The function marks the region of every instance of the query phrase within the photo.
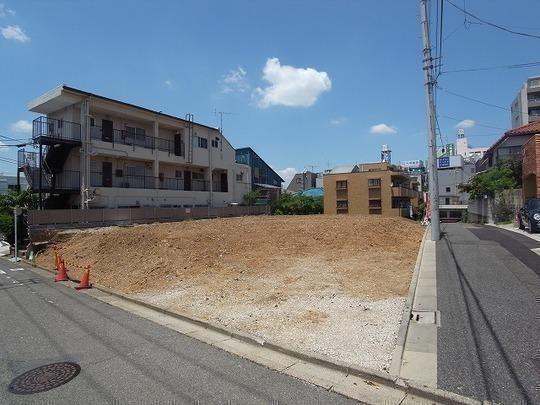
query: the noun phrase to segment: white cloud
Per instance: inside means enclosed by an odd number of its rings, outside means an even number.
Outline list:
[[[276,171],[284,181],[283,186],[285,188],[288,186],[294,176],[298,171],[294,168],[291,167],[283,169],[279,170],[276,170]]]
[[[393,134],[397,133],[397,127],[393,126],[390,126],[384,123],[374,125],[370,127],[370,133],[373,134]]]
[[[233,69],[223,76],[221,83],[221,93],[241,93],[245,92],[250,89],[250,85],[247,79],[247,71],[240,66],[236,69]]]
[[[466,119],[461,121],[455,126],[457,129],[464,129],[471,128],[475,126],[475,121],[470,119]]]
[[[32,131],[32,125],[29,121],[25,120],[19,120],[11,125],[11,129],[13,132],[22,133],[31,133]]]
[[[171,80],[169,79],[168,79],[164,81],[164,83],[167,87],[171,88],[169,87],[172,87],[173,84]]]
[[[0,3],[0,17],[4,17],[9,14],[10,15],[15,15],[15,11],[6,7],[6,5],[2,3]]]
[[[263,79],[270,84],[268,87],[255,89],[254,96],[257,100],[257,104],[259,108],[266,108],[273,105],[281,105],[291,107],[308,107],[313,105],[323,92],[331,90],[331,80],[326,72],[320,72],[312,68],[296,68],[292,66],[284,65],[282,66],[278,58],[268,58],[263,71]]]
[[[345,120],[345,118],[338,118],[330,120],[330,123],[333,125],[341,125]]]
[[[3,37],[8,40],[13,40],[21,42],[26,42],[30,41],[30,39],[19,26],[13,25],[15,26],[9,25],[8,26],[0,28],[0,31]]]

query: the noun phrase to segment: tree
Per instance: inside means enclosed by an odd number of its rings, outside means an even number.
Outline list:
[[[247,205],[250,206],[254,205],[256,203],[260,196],[260,194],[258,190],[254,190],[256,191],[250,191],[246,193],[243,197],[244,200]]]
[[[0,233],[2,233],[9,243],[14,244],[14,228],[13,211],[16,206],[26,209],[36,209],[38,205],[36,195],[27,190],[23,191],[12,191],[7,194],[0,194]],[[26,227],[24,222],[20,216],[18,222],[18,236],[19,242],[23,242],[26,234]]]
[[[323,197],[313,197],[284,193],[281,196],[278,202],[273,208],[273,215],[300,215],[319,214],[323,213]]]
[[[505,161],[500,163],[494,167],[484,172],[477,174],[470,179],[468,183],[459,185],[459,190],[469,193],[471,199],[481,199],[486,195],[492,197],[494,196],[496,191],[515,188],[522,183],[517,179],[521,179],[521,165],[512,161]]]

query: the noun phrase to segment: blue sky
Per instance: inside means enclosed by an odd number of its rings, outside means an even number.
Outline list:
[[[27,122],[36,116],[26,110],[27,102],[61,83],[183,117],[187,112],[194,113],[196,121],[218,126],[214,110],[233,113],[224,117],[224,133],[235,147],[251,146],[271,165],[285,175],[313,164],[319,171],[333,165],[378,160],[381,143],[390,144],[395,162],[426,157],[425,105],[421,59],[420,27],[417,0],[340,1],[252,1],[50,1],[0,0],[0,134],[18,139],[29,137]],[[537,61],[540,48],[540,40],[511,35],[484,25],[465,23],[463,14],[445,4],[443,70],[523,63]],[[439,79],[442,88],[508,108],[522,83],[528,76],[540,74],[540,67],[443,74]],[[473,120],[477,124],[467,129],[470,142],[477,146],[490,145],[503,130],[481,127],[479,123],[507,129],[511,113],[465,100],[439,91],[438,104],[443,142],[455,140],[457,120]],[[469,11],[495,23],[540,35],[537,17],[540,13],[540,3],[536,0],[466,0],[466,6]],[[15,173],[15,166],[0,161],[0,172]],[[15,157],[15,148],[1,148],[0,157]],[[462,7],[464,0],[453,0]]]

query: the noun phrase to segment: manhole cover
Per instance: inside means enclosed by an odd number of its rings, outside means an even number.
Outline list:
[[[67,383],[77,376],[81,370],[78,364],[70,362],[59,362],[41,366],[26,372],[12,380],[9,386],[9,391],[15,394],[32,394],[47,391]]]

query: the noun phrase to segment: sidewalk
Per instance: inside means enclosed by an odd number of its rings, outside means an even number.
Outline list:
[[[540,242],[540,233],[534,233],[534,234],[527,232],[529,231],[519,229],[514,223],[510,223],[512,224],[487,224],[487,225],[496,227],[514,232],[528,237],[532,239]]]
[[[425,239],[421,256],[418,277],[413,302],[410,322],[408,326],[400,372],[400,377],[433,387],[437,387],[437,331],[438,327],[437,298],[436,259],[436,243]]]

